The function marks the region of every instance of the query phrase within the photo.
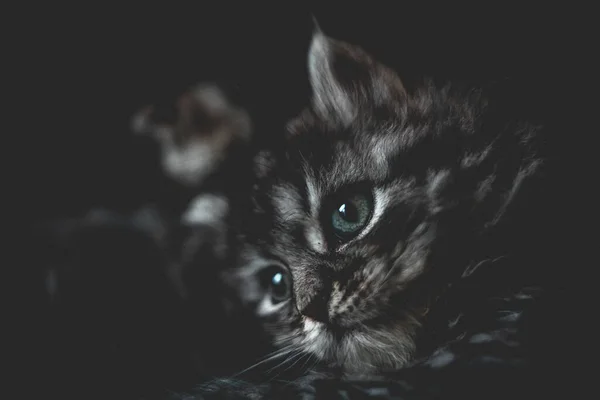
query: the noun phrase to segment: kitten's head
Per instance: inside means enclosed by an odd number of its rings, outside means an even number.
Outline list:
[[[162,169],[167,176],[186,186],[197,188],[203,184],[210,175],[222,167],[223,162],[229,155],[233,143],[247,143],[251,134],[251,122],[246,112],[232,103],[215,84],[199,84],[183,93],[174,105],[175,115],[170,118],[164,118],[156,107],[146,107],[137,113],[132,120],[132,130],[137,134],[152,135],[160,145]]]
[[[445,283],[461,274],[474,255],[475,239],[498,222],[524,179],[536,168],[537,162],[530,152],[532,133],[531,129],[497,124],[497,117],[483,118],[487,105],[478,91],[462,91],[428,84],[413,92],[407,91],[394,71],[375,61],[360,49],[315,32],[309,51],[309,76],[313,92],[311,105],[289,124],[283,148],[261,153],[256,159],[255,220],[246,224],[246,239],[253,244],[241,257],[246,265],[261,265],[268,273],[262,283],[269,289],[259,303],[264,315],[274,319],[270,329],[278,345],[298,349],[314,358],[351,374],[398,367],[409,361],[415,349],[414,337],[430,303]],[[280,275],[282,271],[289,271],[289,278]]]

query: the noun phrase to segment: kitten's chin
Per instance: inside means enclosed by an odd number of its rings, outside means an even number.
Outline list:
[[[387,326],[374,328],[364,325],[358,328],[335,334],[326,324],[309,318],[303,317],[303,333],[300,345],[305,351],[315,356],[323,362],[340,369],[347,375],[363,375],[381,371],[397,369],[407,364],[411,359],[415,349],[414,336],[416,326],[399,322],[391,323]]]

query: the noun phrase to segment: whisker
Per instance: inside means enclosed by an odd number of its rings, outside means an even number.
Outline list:
[[[296,350],[295,354],[294,354],[288,358],[287,358],[280,363],[273,367],[268,370],[267,369],[267,374],[269,374],[273,371],[281,367],[286,363],[296,358],[297,356],[302,355],[302,354],[301,350],[296,349]]]
[[[310,354],[309,354],[302,352],[301,351],[301,356],[289,366],[285,369],[282,371],[286,371],[288,370],[298,363],[301,359],[302,360],[305,356],[307,359],[310,358]]]
[[[288,370],[299,361],[303,359],[307,354],[299,350],[298,353],[297,353],[280,364],[272,369],[270,370],[279,369],[279,372],[273,377],[268,380],[268,382],[270,382],[281,375],[284,372]],[[295,360],[291,365],[286,368],[282,370],[279,368],[282,367],[287,362],[294,360],[295,358]]]
[[[245,369],[239,372],[232,375],[231,378],[233,378],[243,374],[252,370],[259,366],[271,361],[275,360],[286,355],[296,350],[292,348],[292,344],[281,349],[276,350],[268,354],[256,363]]]
[[[306,360],[303,364],[301,368],[303,369],[301,370],[306,370],[306,367],[309,362],[313,359],[313,355],[312,353],[308,353],[308,356]]]

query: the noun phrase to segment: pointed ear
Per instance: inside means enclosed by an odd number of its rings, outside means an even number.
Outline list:
[[[351,123],[361,109],[367,107],[394,106],[405,97],[405,91],[401,81],[395,72],[376,61],[359,47],[335,40],[325,35],[318,25],[314,21],[314,30],[308,56],[308,63],[309,77],[313,92],[312,105],[317,114],[323,118],[328,119],[334,118],[337,122],[347,125]]]

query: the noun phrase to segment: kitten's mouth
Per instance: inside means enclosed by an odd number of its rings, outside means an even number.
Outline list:
[[[303,316],[302,321],[302,327],[303,333],[301,341],[301,345],[305,351],[314,355],[323,362],[342,369],[346,373],[352,374],[359,373],[367,373],[374,370],[400,367],[408,362],[414,349],[413,334],[409,326],[399,323],[379,328],[364,326],[348,329],[337,327]]]
[[[302,342],[303,346],[308,352],[313,354],[322,360],[336,365],[340,364],[339,360],[339,354],[348,341],[353,340],[349,336],[351,331],[346,329],[315,320],[309,317],[303,316],[303,338]]]

